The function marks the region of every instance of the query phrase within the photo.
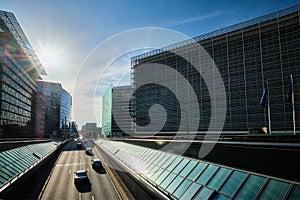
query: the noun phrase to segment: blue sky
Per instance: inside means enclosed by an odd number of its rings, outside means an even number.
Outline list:
[[[148,1],[123,0],[111,1],[91,0],[87,1],[73,0],[7,0],[0,1],[0,9],[13,12],[36,52],[40,57],[49,76],[42,77],[46,80],[62,82],[64,88],[73,95],[73,99],[76,103],[73,114],[80,128],[85,122],[101,122],[101,95],[104,91],[103,86],[98,86],[90,92],[74,95],[77,89],[76,84],[78,73],[89,78],[89,73],[93,73],[93,66],[98,69],[105,66],[94,65],[84,72],[84,66],[88,65],[87,59],[95,49],[105,41],[115,35],[132,29],[148,27],[165,28],[193,37],[279,10],[300,3],[300,1],[285,0],[237,1],[208,1],[158,0]],[[111,81],[114,85],[125,84],[129,80],[130,64],[129,57],[147,50],[133,51],[126,55],[120,55],[119,58],[110,62],[110,73],[97,82],[107,86]],[[166,40],[162,37],[155,46],[164,46],[171,42],[181,41],[182,37],[176,37],[172,40]],[[86,109],[77,109],[93,103],[93,111]],[[87,80],[83,86],[94,88]],[[98,53],[97,57],[101,57],[102,53]]]

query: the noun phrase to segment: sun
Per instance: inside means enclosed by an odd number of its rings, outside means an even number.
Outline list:
[[[40,46],[39,56],[38,56],[41,62],[45,68],[50,69],[54,69],[59,67],[62,58],[61,56],[61,52],[58,48],[52,47]]]

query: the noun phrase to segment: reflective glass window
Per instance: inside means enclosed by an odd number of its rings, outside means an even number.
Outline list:
[[[184,193],[180,198],[180,199],[184,200],[188,199],[192,199],[192,198],[200,188],[201,186],[202,185],[195,183],[197,182],[193,182],[190,186]]]
[[[209,165],[205,170],[200,176],[197,180],[196,182],[203,185],[207,184],[207,183],[214,174],[218,168],[217,166],[213,165]]]
[[[1,176],[6,180],[10,180],[11,176],[10,176],[3,171],[1,167],[0,172]]]
[[[217,194],[214,198],[214,200],[230,200],[230,198],[226,196],[221,194]]]
[[[256,196],[260,189],[264,183],[266,179],[266,178],[259,176],[254,175],[250,175],[247,179],[246,181],[238,192],[236,196],[237,199],[255,199]]]
[[[189,161],[190,160],[184,159],[176,166],[176,168],[172,171],[177,174],[186,166],[186,165]]]
[[[208,200],[213,194],[214,192],[215,191],[206,187],[202,187],[199,192],[194,198],[196,200]]]
[[[159,168],[161,169],[159,169],[153,173],[150,177],[152,180],[156,180],[156,179],[163,171],[163,169]]]
[[[198,163],[198,164],[192,171],[188,176],[187,178],[193,181],[195,181],[205,168],[207,165],[206,163]]]
[[[238,188],[245,178],[246,177],[246,173],[241,172],[237,171],[234,171],[230,176],[222,187],[220,191],[225,194],[232,196],[234,193]]]
[[[267,185],[264,189],[259,199],[282,199],[287,191],[288,188],[290,184],[289,184],[285,182],[280,181],[272,179],[272,180],[269,181]]]
[[[4,183],[6,182],[6,178],[5,180],[0,174],[0,186]]]
[[[160,183],[167,177],[170,172],[166,170],[154,181],[158,184],[162,184]]]
[[[5,173],[7,176],[8,174],[9,179],[13,177],[14,177],[15,174],[7,169],[5,168],[1,168],[1,171]]]
[[[290,200],[295,199],[300,199],[300,185],[295,185],[292,189],[288,197],[288,199],[292,199]]]
[[[161,157],[157,163],[157,166],[160,167],[170,158],[165,154],[163,157]]]
[[[214,189],[214,190],[218,190],[226,179],[229,174],[230,174],[232,170],[225,168],[220,168],[218,171],[208,184],[208,187]]]
[[[197,162],[193,160],[190,160],[190,161],[184,168],[180,173],[181,176],[186,177],[195,166],[196,164],[197,166]]]
[[[6,160],[5,157],[2,157],[0,154],[0,166],[5,166],[8,162],[7,158]]]
[[[171,172],[159,186],[164,189],[166,189],[168,185],[169,185],[171,181],[173,181],[176,176],[176,174],[172,173]]]
[[[176,158],[167,168],[168,170],[172,171],[178,164],[182,159],[183,158],[177,157]]]
[[[161,153],[153,162],[153,164],[157,164],[165,155],[166,154]]]
[[[179,185],[182,181],[184,179],[180,176],[177,176],[171,183],[167,188],[166,190],[170,193],[173,193],[175,190]]]
[[[171,155],[167,161],[166,159],[166,162],[161,165],[162,168],[166,168],[167,167],[173,162],[176,157],[176,156]]]
[[[192,182],[189,180],[185,179],[179,186],[175,191],[173,194],[174,197],[179,198],[180,198],[187,189],[191,184]]]

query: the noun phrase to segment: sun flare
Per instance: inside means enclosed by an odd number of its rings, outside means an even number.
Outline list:
[[[58,68],[61,60],[62,59],[61,52],[60,50],[56,48],[50,47],[41,46],[39,54],[39,58],[41,62],[44,66],[45,68],[49,69],[53,69]]]

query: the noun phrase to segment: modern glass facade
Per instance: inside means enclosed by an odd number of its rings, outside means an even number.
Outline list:
[[[162,132],[173,132],[177,130],[180,123],[185,120],[193,123],[192,115],[186,117],[179,114],[183,105],[189,107],[193,102],[189,101],[189,95],[181,106],[175,96],[168,88],[159,85],[151,84],[145,85],[145,77],[150,77],[154,80],[165,82],[172,80],[177,92],[181,92],[185,90],[177,81],[178,77],[168,77],[168,71],[156,71],[149,68],[141,70],[141,65],[150,63],[162,64],[174,69],[187,79],[197,96],[199,106],[200,118],[198,126],[198,132],[207,131],[211,118],[215,117],[211,110],[211,101],[208,89],[203,79],[191,62],[199,64],[201,73],[205,74],[214,81],[215,75],[214,70],[201,71],[203,65],[211,65],[210,60],[205,57],[204,50],[209,53],[220,73],[225,87],[227,110],[223,132],[248,132],[248,129],[255,128],[268,127],[268,118],[267,109],[258,104],[263,90],[265,81],[268,81],[270,97],[271,127],[276,132],[292,132],[293,128],[292,105],[286,102],[291,73],[293,77],[293,83],[296,117],[296,130],[300,127],[299,117],[300,113],[300,76],[299,72],[300,58],[300,23],[299,4],[290,8],[225,28],[167,47],[134,57],[132,59],[133,85],[136,89],[135,97],[136,123],[141,126],[149,124],[149,107],[154,104],[162,104],[166,110],[168,117]],[[217,93],[218,85],[210,92]],[[200,48],[199,44],[204,48]]]
[[[43,128],[40,124],[44,125],[44,130],[40,130],[41,134],[44,133],[44,137],[57,137],[58,133],[61,128],[70,127],[71,125],[72,98],[70,94],[65,90],[62,87],[60,83],[42,81],[37,81],[38,90],[37,100],[45,102],[45,106],[37,104],[37,108],[36,127]],[[40,117],[43,113],[45,114]]]
[[[72,102],[72,98],[70,94],[65,90],[62,87],[61,89],[60,106],[60,128],[64,125],[69,126],[70,128],[71,124],[71,120]]]
[[[41,74],[45,75],[46,74],[21,28],[13,14],[9,12],[0,11],[0,108],[1,112],[0,119],[0,137],[35,137],[34,131],[35,109],[35,98],[37,89],[35,81],[40,78]]]
[[[130,134],[132,133],[132,119],[130,115],[131,108],[131,104],[129,100],[132,92],[133,91],[131,86],[122,86],[114,87],[110,85],[102,97],[102,133],[107,136]]]
[[[107,89],[102,97],[102,134],[106,136],[110,136],[112,133],[112,90],[113,86],[111,84]]]

